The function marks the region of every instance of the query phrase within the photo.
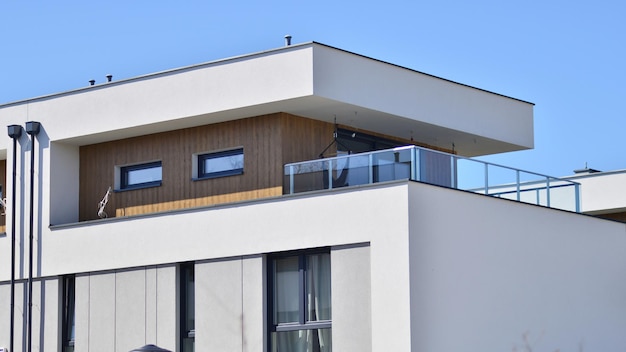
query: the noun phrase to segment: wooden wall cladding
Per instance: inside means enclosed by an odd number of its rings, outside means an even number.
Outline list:
[[[7,163],[6,160],[0,160],[0,183],[2,191],[2,196],[3,200],[6,198],[7,194],[6,173],[7,172],[6,167]],[[0,232],[5,232],[6,230],[6,217],[4,209],[2,211],[2,215],[0,215]]]
[[[125,216],[224,203],[281,195],[283,191],[283,167],[285,163],[314,159],[332,140],[333,125],[327,123],[282,113],[267,115],[102,143],[80,147],[80,221],[97,219],[97,205],[109,186],[114,186],[115,167],[160,160],[162,164],[162,186],[113,193],[109,200],[106,210],[109,216]],[[192,154],[216,151],[238,147],[244,147],[244,173],[239,175],[192,181]]]

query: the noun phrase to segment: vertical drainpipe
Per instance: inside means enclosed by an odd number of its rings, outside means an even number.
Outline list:
[[[35,144],[36,136],[40,131],[40,122],[30,121],[25,124],[25,130],[31,137],[31,148],[30,193],[30,212],[29,235],[29,265],[28,288],[28,307],[27,344],[27,352],[32,352],[32,288],[33,266],[33,248],[34,236],[33,232],[34,222],[34,177],[35,155]]]
[[[11,217],[11,268],[10,299],[10,336],[9,351],[14,351],[14,333],[15,289],[15,252],[16,232],[15,228],[16,216],[16,172],[17,140],[22,136],[22,127],[19,125],[11,125],[7,127],[9,137],[13,139],[12,180],[12,184]]]

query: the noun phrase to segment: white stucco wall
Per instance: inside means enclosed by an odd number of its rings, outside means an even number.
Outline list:
[[[195,268],[196,306],[196,348],[200,349],[203,346],[219,346],[225,350],[242,351],[243,321],[243,316],[248,313],[243,311],[242,300],[243,285],[242,274],[242,260],[220,260],[196,264]],[[248,327],[252,330],[262,328],[263,319]],[[262,297],[262,288],[256,292]],[[262,345],[257,347],[262,351]],[[208,315],[203,314],[210,311]]]
[[[337,349],[367,351],[500,351],[522,346],[522,334],[529,332],[532,341],[541,336],[535,350],[577,350],[582,342],[585,350],[622,351],[626,345],[626,308],[622,299],[626,294],[623,275],[626,271],[626,224],[413,182],[406,181],[363,187],[127,219],[114,219],[44,230],[41,252],[43,272],[51,277],[76,272],[93,272],[76,275],[77,350],[124,352],[150,342],[174,350],[177,345],[176,262],[196,261],[196,341],[198,348],[215,343],[238,350],[251,351],[266,348],[266,298],[264,253],[320,247],[331,247],[333,318],[333,343]],[[5,343],[8,320],[5,307],[0,307],[0,346]],[[45,309],[55,309],[54,285],[55,280],[46,285]],[[46,328],[58,335],[53,316],[45,314]],[[0,299],[8,298],[8,282],[2,277]]]
[[[213,113],[224,112],[290,99],[312,94],[312,47],[294,48],[275,52],[262,53],[207,65],[201,65],[172,71],[166,74],[148,75],[140,78],[99,85],[33,101],[0,106],[0,118],[7,124],[23,124],[27,121],[40,121],[54,141],[85,137],[114,132],[118,138],[138,133],[134,128],[141,127],[141,134],[217,122],[225,117],[215,116],[215,120],[205,117]],[[0,138],[0,149],[6,149],[11,139],[4,134]]]
[[[42,251],[42,268],[50,275],[66,272],[103,270],[161,263],[170,263],[214,259],[219,261],[223,258],[298,249],[345,245],[370,242],[369,259],[372,265],[360,268],[364,276],[371,267],[369,290],[365,281],[355,288],[339,285],[335,288],[345,296],[357,289],[368,290],[372,292],[360,298],[361,303],[371,299],[371,320],[354,321],[353,315],[363,315],[345,307],[345,316],[339,322],[359,331],[372,331],[372,350],[390,346],[397,350],[405,350],[410,347],[409,288],[408,272],[406,186],[403,182],[370,187],[366,190],[354,192],[339,191],[326,194],[292,197],[220,207],[215,209],[180,212],[162,216],[150,216],[132,219],[114,219],[53,229],[43,235],[48,238]],[[233,264],[217,271],[216,281],[222,275],[227,278],[241,277],[240,268]],[[236,300],[235,304],[241,304],[241,292],[235,295],[225,291],[218,296]],[[261,339],[261,330],[252,329],[250,340],[253,345]],[[345,266],[355,267],[348,252],[340,257]],[[348,345],[368,346],[367,340],[352,342],[347,340],[352,333],[342,341]],[[57,256],[67,250],[75,251],[76,255],[59,260]],[[243,290],[244,295],[259,297],[258,291]],[[248,268],[258,275],[260,266],[256,264]],[[212,327],[199,325],[198,330],[203,329],[208,334]],[[351,282],[355,278],[347,277],[336,282]],[[215,317],[225,316],[227,320],[234,318],[224,312]],[[198,331],[197,343],[201,344],[203,338]],[[368,258],[365,254],[354,254],[356,258]],[[241,307],[232,306],[228,312],[234,312]],[[336,339],[341,346],[342,339],[340,334]],[[238,325],[233,322],[220,327]],[[215,285],[207,283],[213,290]],[[258,310],[252,317],[258,317]],[[340,311],[335,316],[341,317]]]
[[[421,124],[436,126],[474,135],[530,148],[534,147],[533,136],[533,105],[529,103],[460,84],[402,67],[392,65],[365,57],[353,55],[333,48],[319,46],[314,48],[315,94],[323,97],[405,118]],[[375,131],[398,136],[397,131],[388,130],[390,123],[381,118]],[[467,151],[474,148],[458,135],[457,147]],[[438,146],[437,135],[423,141]],[[357,126],[361,123],[358,114],[344,119],[354,119]],[[415,136],[422,137],[417,125],[413,125]],[[409,131],[405,131],[405,138],[409,138]]]
[[[15,286],[15,313],[14,317],[15,321],[14,330],[14,349],[19,351],[25,349],[26,345],[26,327],[23,323],[22,317],[26,316],[27,308],[28,305],[25,298],[25,295],[28,289],[25,282],[18,282]],[[0,286],[0,302],[4,302],[0,306],[0,347],[4,347],[8,349],[10,345],[10,287],[9,283],[2,283]]]
[[[581,345],[585,351],[623,351],[626,347],[626,306],[623,299],[626,295],[626,284],[623,277],[626,272],[626,225],[585,216],[503,200],[497,200],[469,193],[431,187],[415,183],[410,186],[410,217],[412,347],[416,351],[501,351],[523,346],[522,334],[529,333],[530,341],[538,340],[533,350],[578,351]]]
[[[406,202],[406,183],[373,186],[358,192],[344,191],[254,202],[208,209],[129,219],[115,219],[43,230],[40,252],[43,275],[56,276],[70,273],[95,272],[76,276],[77,349],[125,351],[140,342],[152,343],[147,337],[156,335],[160,346],[173,348],[177,329],[171,325],[158,323],[157,328],[150,326],[150,317],[158,316],[159,322],[164,318],[162,313],[154,313],[145,305],[158,299],[175,324],[176,299],[172,295],[172,274],[165,280],[158,278],[159,295],[153,298],[150,287],[154,287],[151,269],[116,271],[123,268],[201,260],[197,267],[198,295],[208,299],[196,306],[216,314],[197,326],[197,343],[226,339],[228,347],[234,343],[246,350],[254,350],[265,344],[264,309],[264,263],[259,254],[290,250],[331,246],[333,266],[333,290],[337,298],[352,297],[352,304],[340,305],[333,314],[339,327],[334,338],[338,346],[356,346],[365,350],[391,346],[396,350],[406,350],[409,346],[408,276]],[[353,340],[355,334],[371,332],[372,339]],[[244,260],[223,261],[234,256],[244,256]],[[363,243],[377,243],[375,247],[363,247]],[[229,338],[234,332],[236,340]]]
[[[618,171],[605,172],[569,177],[567,178],[581,184],[581,211],[586,213],[597,214],[626,211],[626,170],[616,170]]]
[[[59,312],[60,289],[56,277],[40,280],[33,280],[32,324],[31,329],[32,338],[31,347],[33,351],[56,351],[60,341]],[[26,350],[27,344],[27,331],[26,318],[28,314],[28,305],[26,298],[28,290],[26,282],[17,282],[15,288],[15,314],[14,337],[14,350],[19,351]],[[10,284],[1,283],[0,288],[0,331],[0,347],[10,348]]]
[[[425,143],[450,148],[449,142],[456,142],[457,151],[465,155],[481,155],[533,147],[533,104],[449,81],[317,43],[306,43],[125,80],[85,87],[72,91],[0,106],[0,119],[6,123],[23,125],[27,121],[39,121],[46,128],[51,141],[61,141],[81,145],[277,112],[288,112],[330,122],[337,116],[340,123],[408,139],[410,129]],[[0,135],[0,156],[12,141],[7,135]],[[362,115],[353,116],[358,109]],[[430,136],[420,134],[424,129]]]
[[[80,275],[76,277],[76,350],[95,351],[127,351],[148,344],[155,344],[173,350],[177,347],[177,301],[176,266],[168,266],[150,267],[106,273],[96,273],[88,275]],[[58,326],[60,322],[51,325]]]
[[[372,351],[371,302],[371,273],[370,248],[369,244],[350,245],[333,247],[331,253],[332,299],[332,325],[333,349],[337,351],[354,351],[367,352]]]
[[[79,179],[80,159],[79,150],[78,146],[52,142],[50,148],[45,150],[49,157],[49,163],[44,166],[44,170],[50,170],[50,185],[42,189],[43,200],[47,200],[45,208],[49,208],[49,218],[44,215],[44,219],[49,219],[49,223],[44,223],[45,225],[63,223],[72,223],[78,221],[79,214],[78,210],[80,177]]]

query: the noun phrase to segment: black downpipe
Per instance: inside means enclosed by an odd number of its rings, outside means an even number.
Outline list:
[[[13,140],[12,188],[11,213],[12,217],[11,218],[11,268],[10,301],[10,336],[9,351],[14,351],[14,333],[15,289],[15,252],[16,232],[15,228],[16,216],[16,178],[17,174],[16,170],[17,164],[17,140],[22,136],[22,127],[19,125],[10,125],[8,128],[8,134]]]
[[[38,122],[30,121],[26,123],[25,131],[31,136],[31,166],[30,173],[30,201],[29,246],[29,265],[28,288],[28,307],[27,344],[27,352],[32,352],[32,289],[33,267],[33,263],[34,221],[34,179],[35,175],[34,171],[35,159],[35,144],[36,136],[40,130],[40,123]]]

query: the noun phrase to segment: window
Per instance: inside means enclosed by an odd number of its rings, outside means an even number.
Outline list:
[[[193,263],[181,265],[180,271],[181,275],[180,282],[180,310],[181,346],[181,352],[193,352],[195,348],[195,288],[194,267]]]
[[[268,282],[269,296],[268,305],[270,334],[269,341],[269,350],[273,352],[289,351],[308,352],[318,351],[323,352],[332,352],[331,329],[331,299],[330,254],[326,251],[307,252],[283,254],[270,257],[268,268]]]
[[[404,143],[363,133],[344,129],[338,129],[337,136],[338,143],[337,144],[338,153],[344,153],[348,152],[355,153],[367,152],[371,151],[387,149],[407,145]]]
[[[162,177],[162,166],[161,161],[125,166],[119,168],[120,172],[120,177],[119,190],[127,190],[150,187],[159,186],[161,185]]]
[[[197,154],[197,178],[200,179],[211,178],[243,174],[244,162],[243,148],[235,149],[211,153]]]
[[[62,332],[63,336],[63,352],[74,352],[75,336],[75,280],[74,276],[68,276],[63,278],[63,320]]]

